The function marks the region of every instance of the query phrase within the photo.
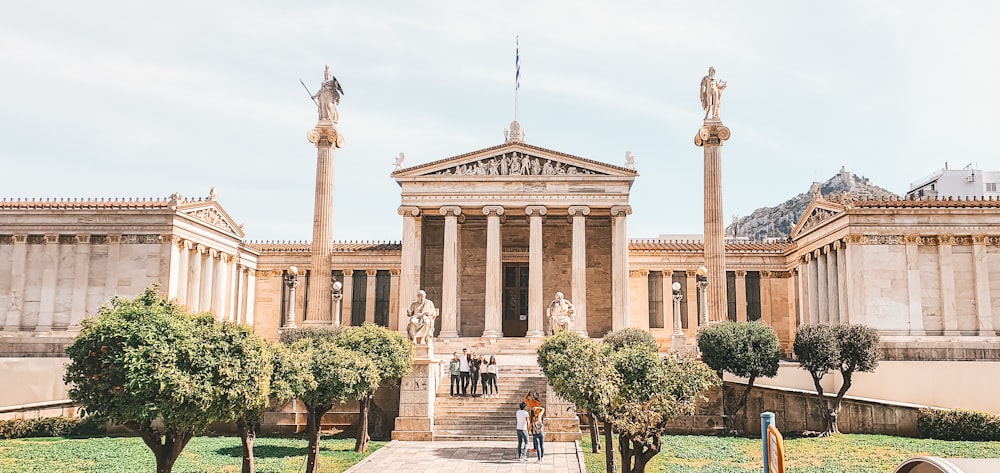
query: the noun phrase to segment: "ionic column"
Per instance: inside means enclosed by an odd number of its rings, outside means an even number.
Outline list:
[[[760,271],[760,294],[761,307],[760,320],[773,327],[775,326],[772,316],[771,283],[772,271]]]
[[[504,208],[500,206],[487,206],[483,208],[483,212],[487,217],[487,238],[485,275],[486,279],[485,310],[485,316],[483,337],[492,338],[498,338],[503,336],[502,327],[502,256],[501,218],[504,213]]]
[[[807,302],[805,288],[805,276],[802,271],[806,269],[804,265],[805,264],[800,262],[800,265],[792,270],[794,272],[796,296],[796,305],[795,303],[796,317],[795,326],[809,323],[806,311]]]
[[[628,280],[629,275],[628,268],[628,253],[627,216],[631,214],[632,210],[630,206],[613,206],[610,210],[611,215],[612,247],[611,255],[612,261],[612,330],[619,330],[630,326],[629,315]]]
[[[440,209],[440,214],[445,216],[443,254],[442,283],[442,298],[440,310],[442,314],[442,323],[440,337],[445,338],[458,338],[457,324],[458,294],[458,218],[462,212],[460,207],[454,206],[445,206]]]
[[[342,292],[343,290],[343,297],[341,305],[341,313],[342,319],[340,325],[344,327],[352,325],[353,279],[353,270],[349,269],[344,269],[343,272],[344,278]]]
[[[747,309],[747,303],[746,284],[745,280],[747,271],[743,270],[736,270],[735,273],[736,311],[736,318],[738,322],[745,322],[748,320]]]
[[[403,218],[403,226],[401,250],[401,259],[399,275],[398,304],[395,314],[397,321],[397,330],[405,332],[408,322],[406,314],[410,304],[416,300],[416,294],[420,287],[421,233],[420,210],[416,207],[400,206],[398,212]]]
[[[919,236],[915,235],[904,235],[907,277],[908,307],[909,335],[924,335],[925,333],[923,326],[921,273],[920,269],[918,248]]]
[[[226,305],[226,298],[228,294],[227,280],[227,276],[229,272],[227,267],[229,258],[229,255],[219,252],[215,270],[215,280],[213,286],[213,295],[211,312],[216,315],[216,319],[222,321],[228,320]]]
[[[389,269],[390,273],[389,320],[389,330],[407,330],[405,325],[401,327],[398,324],[400,318],[393,315],[400,313],[400,301],[399,297],[400,287],[400,269]]]
[[[179,255],[176,298],[178,303],[183,306],[187,305],[189,290],[189,280],[191,253],[192,243],[187,240],[182,240],[177,243]]]
[[[543,237],[542,218],[548,212],[545,206],[526,206],[525,211],[529,219],[529,259],[528,324],[527,337],[544,337],[544,331],[543,271]]]
[[[838,240],[833,244],[836,251],[837,283],[836,287],[837,293],[837,317],[838,323],[845,324],[849,323],[847,315],[848,311],[848,291],[845,289],[847,284],[846,259],[846,248],[842,241]]]
[[[308,132],[308,140],[317,146],[317,164],[314,209],[314,222],[310,264],[311,276],[307,297],[309,304],[303,320],[305,324],[312,322],[327,325],[333,321],[330,311],[332,294],[332,281],[330,277],[332,266],[331,258],[333,249],[334,175],[334,148],[342,148],[343,140],[331,122],[321,122],[313,129]]]
[[[717,119],[712,120],[706,119],[695,138],[695,144],[704,149],[704,253],[705,265],[708,270],[707,309],[709,323],[715,323],[727,320],[725,256],[724,237],[724,222],[722,193],[721,148],[726,140],[730,139],[731,131]]]
[[[190,262],[191,270],[191,274],[188,286],[187,307],[192,312],[199,312],[201,305],[202,270],[204,265],[203,259],[207,249],[204,245],[198,244],[194,246],[192,257]]]
[[[806,287],[809,300],[809,323],[816,324],[821,322],[820,308],[819,304],[818,261],[815,259],[818,253],[814,251],[809,254],[807,262],[809,273]]]
[[[672,286],[672,270],[664,270],[659,272],[661,273],[661,294],[663,294],[662,310],[664,322],[663,330],[673,333],[674,323],[674,310],[672,298],[673,297]],[[678,312],[677,316],[679,316],[679,307]]]
[[[938,249],[940,280],[941,281],[940,294],[942,306],[942,315],[944,326],[944,335],[959,335],[956,298],[955,297],[955,287],[953,253],[952,249],[954,242],[954,235],[940,235],[938,238]]]
[[[212,306],[214,302],[213,295],[213,286],[215,282],[215,260],[218,256],[218,251],[214,249],[208,249],[203,262],[204,266],[202,270],[202,287],[199,310],[201,312],[212,312]]]
[[[90,234],[81,233],[76,235],[74,274],[74,283],[72,297],[69,325],[74,326],[79,325],[81,320],[86,317],[87,304],[87,293],[89,277],[90,249]],[[61,324],[58,324],[62,328]]]
[[[122,237],[122,234],[108,234],[106,240],[108,247],[108,254],[105,284],[105,295],[104,300],[108,300],[117,295],[117,286],[119,269],[118,265],[119,261]]]
[[[991,305],[988,258],[986,248],[986,235],[973,235],[973,263],[974,267],[978,333],[979,336],[991,336],[995,335],[995,328],[993,322],[993,313]]]
[[[238,312],[241,305],[240,294],[242,290],[238,264],[236,256],[230,254],[227,267],[228,269],[226,279],[227,292],[226,301],[226,308],[227,320],[234,322],[239,322],[240,316]]]
[[[815,290],[818,302],[818,310],[819,322],[823,324],[830,324],[828,292],[828,276],[826,252],[826,247],[814,251],[814,256],[816,261],[817,279],[817,283]]]
[[[826,281],[826,296],[828,311],[828,320],[830,324],[839,324],[839,303],[837,273],[837,258],[835,250],[833,246],[827,245],[825,257],[827,274]]]
[[[254,322],[255,295],[256,273],[252,268],[248,268],[247,272],[245,316],[244,320],[247,325],[253,326]]]
[[[630,304],[630,309],[634,307],[637,311],[637,321],[631,327],[638,328],[649,331],[649,286],[648,282],[649,278],[649,270],[645,269],[629,270],[629,284],[628,295],[637,294],[635,306]],[[631,317],[629,317],[629,323],[631,324]]]
[[[376,295],[376,283],[377,269],[366,269],[366,292],[365,315],[365,321],[369,323],[374,323]]]
[[[22,319],[23,311],[24,294],[26,281],[27,234],[13,234],[13,241],[11,274],[11,287],[9,297],[9,301],[3,328],[4,331],[19,331]]]
[[[589,336],[587,324],[587,282],[586,273],[587,269],[586,258],[586,218],[590,212],[590,208],[586,206],[570,206],[568,212],[572,219],[572,248],[571,285],[572,299],[575,310],[575,330],[583,336]]]
[[[236,323],[245,324],[246,322],[245,312],[246,302],[246,287],[247,281],[246,277],[247,273],[246,267],[241,264],[234,264],[236,271],[236,295],[234,311],[234,318]]]
[[[686,270],[686,292],[683,300],[687,300],[687,314],[682,314],[688,321],[687,325],[689,329],[698,327],[698,315],[697,308],[699,303],[699,298],[696,281],[697,270]]]
[[[53,324],[55,300],[56,296],[59,256],[59,234],[44,234],[44,244],[42,264],[42,275],[39,310],[35,331],[48,331],[52,329]]]

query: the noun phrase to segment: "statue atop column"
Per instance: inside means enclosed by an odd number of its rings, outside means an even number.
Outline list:
[[[571,331],[574,329],[575,307],[569,300],[564,298],[563,292],[557,292],[554,299],[550,302],[547,308],[547,315],[550,321],[550,326],[552,334],[554,335],[562,331]]]
[[[710,67],[707,75],[702,78],[700,89],[700,97],[703,109],[705,110],[705,120],[709,119],[710,113],[713,120],[719,120],[719,114],[721,103],[721,97],[722,91],[726,88],[727,83],[716,78],[714,67]]]
[[[331,74],[329,66],[327,64],[324,74],[324,79],[318,91],[312,98],[317,99],[318,112],[320,121],[330,121],[334,123],[338,123],[339,117],[336,106],[339,105],[340,99],[344,92],[338,80]]]
[[[437,311],[433,303],[427,298],[424,290],[417,291],[417,299],[412,303],[407,311],[409,322],[407,326],[407,333],[411,341],[416,344],[428,344],[433,335],[434,326],[434,322],[437,316]]]

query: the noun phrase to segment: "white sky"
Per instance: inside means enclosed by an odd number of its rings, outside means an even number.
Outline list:
[[[995,137],[1000,93],[1000,2],[861,1],[855,2],[612,2],[194,1],[163,2],[9,2],[0,13],[0,197],[164,197],[177,190],[186,196],[204,196],[216,185],[220,202],[254,239],[311,240],[316,152],[304,135],[316,123],[316,109],[298,82],[301,77],[314,92],[328,63],[346,91],[339,110],[346,145],[336,153],[335,237],[339,240],[400,240],[399,187],[389,177],[395,155],[405,151],[407,167],[499,144],[513,116],[514,36],[520,35],[522,73],[519,118],[532,144],[621,166],[626,149],[635,154],[640,175],[633,186],[630,237],[702,232],[702,150],[692,144],[702,116],[697,86],[710,65],[730,84],[723,97],[722,118],[734,134],[723,150],[724,212],[728,217],[780,202],[833,175],[842,165],[897,193],[945,164],[1000,169]]]

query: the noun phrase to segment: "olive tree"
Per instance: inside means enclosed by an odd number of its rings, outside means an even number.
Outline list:
[[[820,400],[827,406],[825,435],[840,434],[837,422],[843,398],[852,385],[853,373],[858,372],[870,372],[876,369],[880,360],[879,337],[876,329],[859,324],[830,326],[825,324],[801,325],[797,330],[793,350],[800,363],[800,367],[810,373]],[[828,373],[835,370],[840,372],[843,382],[832,402],[826,399],[821,383],[822,378]]]
[[[724,392],[722,397],[725,426],[726,431],[732,431],[735,417],[744,409],[755,381],[759,377],[771,378],[777,374],[779,358],[779,346],[777,334],[770,326],[759,321],[745,322],[726,322],[701,329],[698,334],[698,346],[704,363],[716,371],[721,379],[724,371],[747,380],[747,384],[734,407],[725,402]]]

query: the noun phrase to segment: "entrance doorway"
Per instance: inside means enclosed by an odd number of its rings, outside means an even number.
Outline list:
[[[503,267],[503,297],[502,330],[505,337],[524,337],[527,331],[528,323],[528,298],[529,268],[527,263],[505,263]]]

